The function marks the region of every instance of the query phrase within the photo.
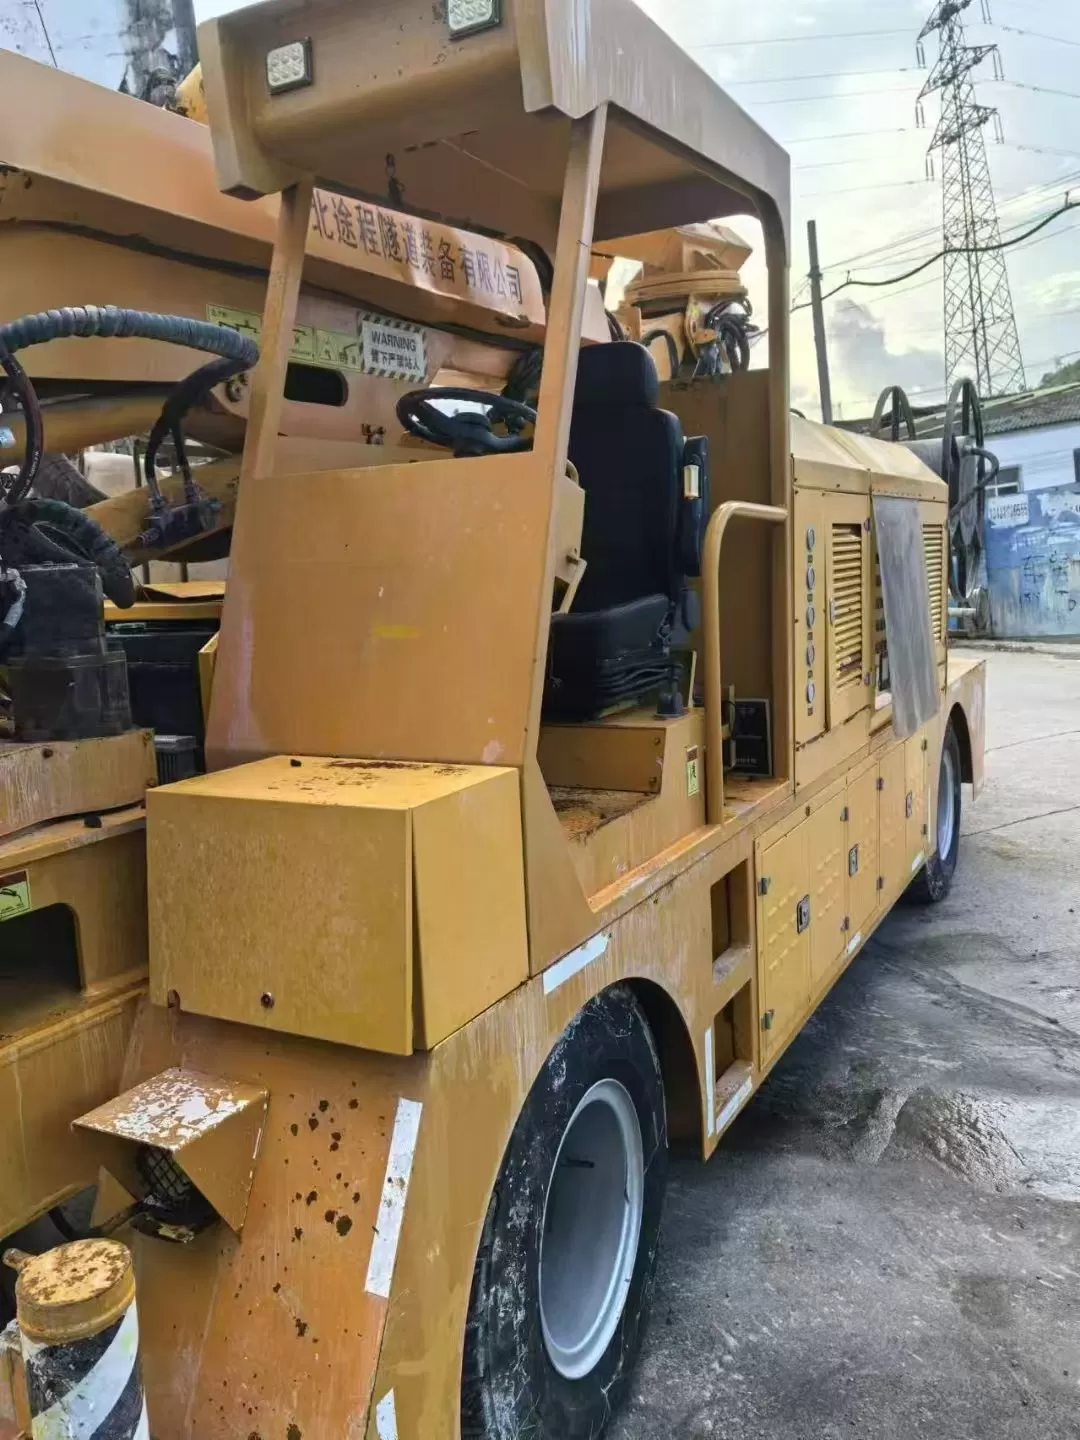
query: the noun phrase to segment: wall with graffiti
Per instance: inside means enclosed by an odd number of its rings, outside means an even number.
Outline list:
[[[986,552],[992,633],[1003,638],[1080,636],[1080,484],[1071,484],[1026,493],[990,498],[987,503]]]

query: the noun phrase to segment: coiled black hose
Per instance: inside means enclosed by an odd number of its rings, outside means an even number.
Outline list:
[[[656,328],[643,335],[641,343],[647,350],[658,337],[665,341],[668,354],[670,373],[670,379],[676,379],[681,363],[678,347],[672,335],[666,329]]]
[[[719,373],[721,349],[726,357],[732,373],[748,370],[750,361],[750,335],[756,332],[756,328],[751,322],[752,308],[748,298],[731,297],[721,300],[710,309],[704,318],[704,328],[716,332],[716,340],[702,348],[695,374],[713,375]]]
[[[166,433],[178,434],[179,419],[201,395],[217,384],[256,365],[259,349],[251,338],[229,328],[182,316],[166,315],[107,305],[87,305],[31,314],[0,327],[0,363],[22,405],[26,423],[25,457],[18,475],[7,489],[7,500],[16,504],[28,494],[40,463],[43,445],[43,427],[32,385],[13,352],[58,338],[137,338],[155,340],[204,351],[220,357],[181,382],[170,396],[152,433],[146,459],[147,478],[152,480],[157,449]]]
[[[0,551],[8,564],[15,566],[71,563],[81,559],[93,564],[100,574],[104,593],[118,608],[129,608],[136,600],[132,572],[117,543],[96,521],[79,509],[55,499],[32,496],[0,512]]]
[[[258,348],[250,338],[232,329],[186,317],[153,313],[113,306],[71,307],[28,315],[0,327],[0,342],[11,352],[59,338],[142,338],[180,345],[236,360],[244,368],[251,368],[258,357]]]

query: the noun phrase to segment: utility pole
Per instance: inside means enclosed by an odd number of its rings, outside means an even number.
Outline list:
[[[816,221],[811,218],[808,222],[808,239],[810,266],[811,303],[819,385],[820,406],[823,424],[831,425],[833,418],[829,371],[821,286],[822,277],[818,257]]]

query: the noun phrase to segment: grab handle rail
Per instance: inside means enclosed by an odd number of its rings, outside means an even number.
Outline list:
[[[710,824],[720,824],[723,820],[723,706],[720,635],[720,598],[719,593],[720,553],[728,523],[736,518],[762,521],[771,524],[783,524],[788,518],[787,508],[740,501],[727,501],[719,505],[712,514],[706,529],[702,569],[703,585],[703,636],[704,640],[707,815]]]

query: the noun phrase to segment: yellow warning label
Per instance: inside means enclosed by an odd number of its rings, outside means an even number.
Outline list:
[[[245,311],[225,306],[207,305],[207,318],[209,322],[233,329],[257,342],[261,333],[261,317],[258,313]]]
[[[28,872],[24,870],[0,876],[0,922],[31,910],[31,899]]]
[[[696,796],[700,790],[700,773],[699,768],[700,754],[698,745],[686,748],[687,796]]]
[[[336,368],[359,371],[363,369],[362,341],[358,336],[318,329],[314,331],[315,341],[315,359]]]
[[[256,312],[250,312],[226,306],[207,305],[207,319],[212,323],[233,329],[258,343],[261,335],[261,316]],[[294,326],[290,359],[304,363],[314,363],[318,359],[316,338],[319,333],[311,326]]]
[[[398,376],[423,381],[426,371],[425,344],[422,328],[407,322],[386,320],[357,311],[357,331],[351,334],[306,326],[294,326],[290,359],[302,363],[328,366],[340,370]],[[233,329],[259,343],[261,332],[261,315],[221,305],[207,305],[207,318],[212,323]]]

